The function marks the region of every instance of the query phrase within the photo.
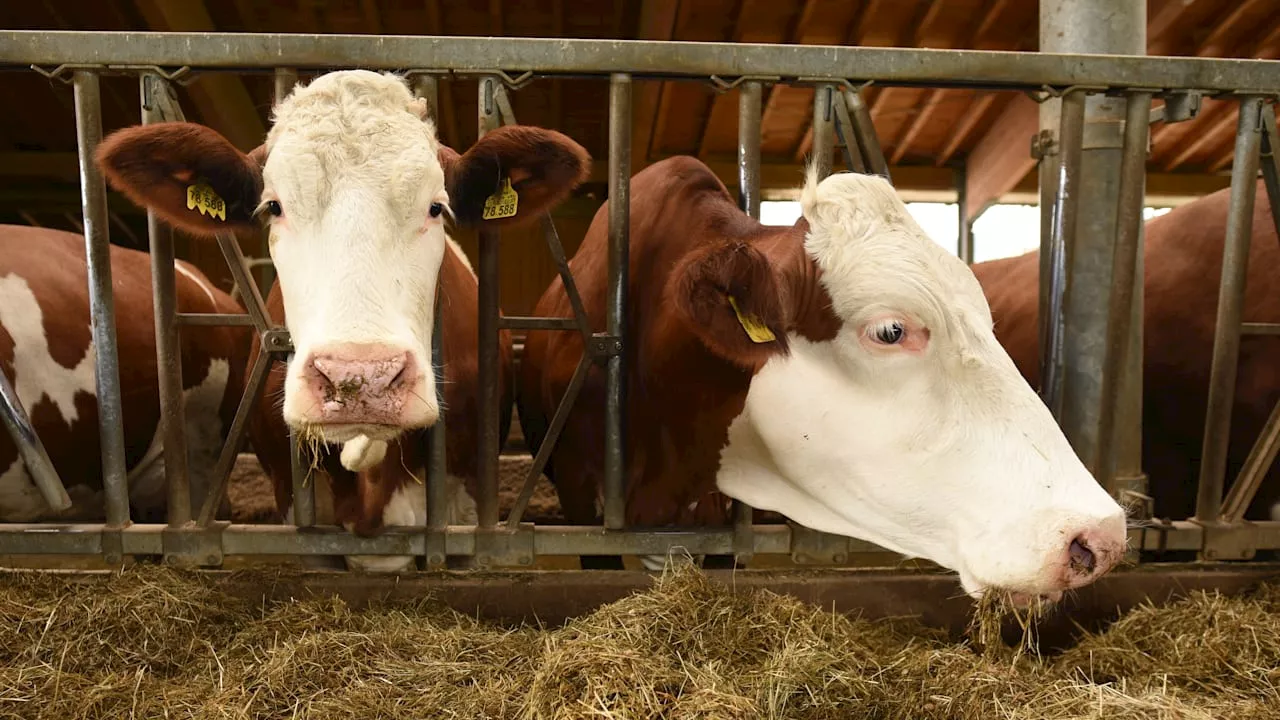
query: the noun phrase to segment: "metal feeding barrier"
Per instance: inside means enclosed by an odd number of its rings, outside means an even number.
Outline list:
[[[1073,412],[1095,440],[1081,457],[1117,498],[1142,498],[1146,487],[1119,476],[1115,461],[1123,430],[1115,422],[1135,394],[1119,390],[1123,368],[1141,358],[1131,306],[1139,264],[1149,122],[1186,120],[1204,95],[1238,101],[1240,110],[1197,518],[1134,527],[1129,538],[1135,550],[1194,550],[1211,559],[1249,559],[1258,548],[1280,549],[1280,522],[1247,523],[1240,519],[1280,448],[1280,407],[1275,411],[1225,501],[1220,502],[1240,333],[1280,334],[1280,326],[1242,323],[1241,312],[1257,172],[1260,162],[1277,224],[1280,195],[1275,116],[1268,102],[1278,91],[1276,64],[1267,61],[978,51],[597,40],[268,34],[57,32],[0,31],[0,69],[38,71],[73,84],[92,314],[106,506],[104,524],[0,524],[0,554],[101,555],[114,565],[127,556],[159,556],[174,564],[218,566],[226,555],[416,555],[429,568],[443,568],[447,556],[469,556],[480,566],[531,566],[538,555],[662,555],[673,545],[707,555],[787,555],[799,563],[844,563],[853,553],[886,552],[869,543],[786,525],[754,525],[751,508],[736,501],[731,528],[628,529],[625,522],[625,369],[632,82],[635,78],[696,81],[739,92],[738,184],[740,208],[759,218],[762,90],[771,83],[814,86],[814,159],[823,174],[831,172],[837,146],[848,169],[890,176],[861,91],[867,84],[1013,90],[1062,101],[1059,136],[1037,138],[1043,187],[1053,201],[1042,261],[1043,396],[1061,422]],[[349,68],[399,70],[435,111],[439,77],[477,81],[480,134],[515,121],[509,95],[536,77],[589,76],[609,82],[608,319],[602,333],[591,328],[551,216],[542,217],[543,233],[574,313],[572,317],[500,317],[498,303],[499,233],[486,228],[479,233],[479,472],[476,527],[446,524],[444,418],[429,432],[428,514],[422,527],[395,527],[372,539],[317,524],[314,485],[306,481],[307,453],[293,437],[294,526],[231,524],[214,519],[269,369],[293,351],[287,331],[271,322],[238,242],[228,234],[217,239],[247,311],[242,316],[176,312],[173,232],[148,212],[169,514],[167,524],[133,524],[128,502],[104,181],[91,159],[102,136],[99,77],[107,73],[139,76],[144,123],[183,119],[171,83],[193,71],[274,72],[276,101],[287,94],[301,72]],[[551,330],[581,333],[585,349],[511,512],[501,519],[498,500],[500,330]],[[195,505],[187,476],[178,338],[183,325],[251,326],[262,344],[219,459],[210,493]],[[522,521],[535,486],[593,363],[603,363],[607,375],[603,526],[538,526]],[[1125,99],[1118,189],[1109,287],[1073,287],[1071,269],[1081,210],[1081,156],[1088,96]],[[1105,338],[1101,399],[1075,401],[1063,354],[1066,307],[1073,291],[1106,303],[1101,322],[1085,329]],[[0,382],[1,416],[50,507],[65,507],[66,493],[10,384]],[[972,246],[961,202],[961,254],[971,260]],[[432,351],[439,358],[442,344],[438,303]],[[1166,101],[1161,112],[1151,112],[1154,98]],[[437,363],[437,394],[444,383]]]

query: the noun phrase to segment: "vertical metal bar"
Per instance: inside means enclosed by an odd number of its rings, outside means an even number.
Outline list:
[[[1075,240],[1079,198],[1079,178],[1086,92],[1077,90],[1065,94],[1061,102],[1060,143],[1060,161],[1058,165],[1048,263],[1048,302],[1046,308],[1044,341],[1041,346],[1041,396],[1057,419],[1061,422],[1061,380],[1063,357],[1063,315],[1066,299],[1071,251]]]
[[[834,86],[830,84],[818,84],[814,91],[812,124],[813,130],[812,153],[812,164],[816,167],[820,178],[824,178],[831,174],[833,165],[834,141],[834,115],[833,104]]]
[[[1261,166],[1265,189],[1268,196],[1270,213],[1277,234],[1280,238],[1280,136],[1277,132],[1277,122],[1274,107],[1270,105],[1263,105],[1261,113],[1263,122],[1261,144]]]
[[[274,73],[273,96],[273,107],[279,105],[289,94],[298,81],[298,74],[296,69],[290,68],[275,68]],[[262,292],[268,293],[275,279],[274,267],[269,263],[264,263],[260,270]],[[269,234],[263,230],[261,236],[260,255],[264,258],[270,258]]]
[[[35,431],[28,416],[22,406],[15,389],[5,374],[0,371],[0,418],[18,450],[19,456],[36,486],[51,509],[60,512],[71,507],[71,501],[43,445]]]
[[[444,349],[439,284],[438,278],[433,309],[433,325],[431,341],[431,350],[436,398],[441,411],[435,424],[428,430],[427,437],[428,448],[427,475],[424,488],[427,512],[425,522],[429,532],[426,551],[426,564],[428,568],[438,568],[445,563],[444,533],[448,522],[447,441],[444,395]],[[420,74],[413,77],[413,86],[416,94],[427,101],[429,118],[438,118],[438,79],[435,75]]]
[[[111,266],[105,182],[94,160],[94,154],[102,138],[101,99],[98,75],[91,71],[78,70],[73,73],[74,102],[76,114],[78,155],[88,269],[93,341],[96,355],[96,387],[107,526],[117,529],[128,524],[130,512],[125,462],[121,392]]]
[[[1097,480],[1115,495],[1120,491],[1115,485],[1117,464],[1112,450],[1120,444],[1116,436],[1117,418],[1122,409],[1124,399],[1118,391],[1132,350],[1130,340],[1133,323],[1133,295],[1141,289],[1137,276],[1143,208],[1150,108],[1153,93],[1146,91],[1135,91],[1128,96],[1116,216],[1117,220],[1112,263],[1112,285],[1108,307],[1102,374],[1098,437],[1094,453],[1085,459],[1085,464]]]
[[[967,216],[967,167],[962,164],[955,169],[955,183],[957,191],[958,230],[957,239],[957,255],[968,265],[972,265],[974,261],[974,252],[972,232],[972,224]]]
[[[859,91],[845,90],[844,98],[852,117],[852,133],[855,138],[869,172],[880,175],[892,182],[892,178],[878,138],[870,111]]]
[[[313,527],[316,523],[315,483],[308,483],[310,454],[300,441],[295,430],[290,429],[289,433],[293,504],[292,505],[294,524],[298,528]],[[289,358],[289,362],[293,361],[292,353]]]
[[[499,294],[499,232],[482,226],[479,232],[478,280],[479,284],[478,352],[479,410],[478,485],[477,511],[479,528],[494,528],[499,521],[498,494],[498,458],[500,451],[498,433],[499,398],[497,385],[499,373],[498,332]],[[500,125],[500,115],[495,98],[497,80],[490,77],[480,79],[478,111],[478,138]]]
[[[1212,523],[1219,520],[1229,441],[1230,424],[1236,383],[1241,323],[1256,190],[1256,180],[1259,169],[1261,136],[1260,127],[1263,97],[1247,96],[1240,100],[1231,181],[1230,201],[1226,228],[1206,417],[1202,449],[1195,520]]]
[[[179,528],[192,520],[192,502],[185,432],[185,407],[183,394],[179,328],[177,319],[175,258],[172,229],[161,221],[152,209],[146,212],[150,251],[160,410],[164,451],[164,468],[167,490],[167,518],[169,527]],[[168,82],[157,73],[145,72],[140,77],[141,114],[143,125],[177,119],[167,117],[163,95],[171,93]]]
[[[613,73],[610,83],[609,128],[609,179],[608,250],[609,291],[607,305],[607,333],[614,338],[614,353],[609,356],[607,366],[604,493],[604,524],[607,529],[621,529],[625,522],[625,482],[626,379],[624,358],[628,350],[625,337],[629,276],[629,198],[631,167],[631,104],[632,80],[629,74]]]
[[[761,81],[744,81],[739,88],[739,116],[738,149],[739,207],[752,218],[759,219],[760,213],[760,187],[762,88]]]
[[[1047,398],[1045,370],[1049,354],[1051,333],[1057,322],[1057,317],[1051,313],[1051,298],[1061,290],[1053,284],[1054,239],[1056,230],[1055,218],[1058,210],[1058,181],[1062,159],[1058,139],[1061,114],[1061,101],[1056,98],[1050,98],[1040,105],[1042,131],[1038,135],[1038,192],[1040,216],[1040,230],[1038,288],[1039,292],[1037,318],[1040,367],[1040,391],[1042,399]],[[1053,104],[1052,112],[1045,106]]]

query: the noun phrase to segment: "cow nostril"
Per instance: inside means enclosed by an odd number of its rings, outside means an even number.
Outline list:
[[[1095,555],[1087,546],[1082,539],[1076,538],[1071,543],[1069,547],[1069,567],[1075,572],[1082,574],[1091,574],[1095,569],[1097,564]]]

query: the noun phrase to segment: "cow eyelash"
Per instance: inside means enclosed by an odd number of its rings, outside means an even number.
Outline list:
[[[907,331],[904,322],[897,320],[893,320],[880,323],[871,328],[869,334],[874,341],[886,345],[895,345],[901,342],[906,336]]]
[[[255,210],[253,214],[258,217],[264,220],[268,219],[268,216],[277,218],[283,216],[283,210],[279,201],[273,199],[262,202]]]

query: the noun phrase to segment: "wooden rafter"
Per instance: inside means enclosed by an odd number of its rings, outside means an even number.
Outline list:
[[[951,133],[935,161],[935,166],[941,167],[948,163],[951,158],[976,127],[978,122],[985,116],[999,95],[995,92],[983,91],[972,99],[964,114],[955,124]]]
[[[667,83],[643,82],[633,89],[633,123],[631,160],[633,174],[647,165],[653,137]],[[673,36],[680,0],[643,0],[640,13],[636,40],[670,40]]]
[[[718,107],[731,101],[737,94],[719,93],[713,99],[712,104],[708,111],[699,143],[698,155],[704,157],[707,153],[708,139],[714,129],[712,122]],[[741,0],[739,6],[732,38],[732,42],[738,43],[742,41],[749,19],[747,11],[750,5],[749,0]]]

